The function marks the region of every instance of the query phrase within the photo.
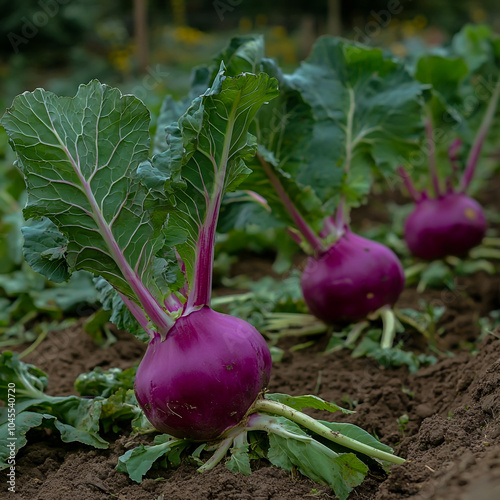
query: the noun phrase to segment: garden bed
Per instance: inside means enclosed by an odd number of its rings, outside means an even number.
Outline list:
[[[44,272],[50,280],[65,281],[76,268],[103,275],[151,338],[156,333],[171,335],[161,347],[166,347],[171,340],[176,349],[168,364],[156,352],[152,357],[155,370],[177,369],[137,376],[138,387],[144,386],[146,397],[136,394],[149,419],[149,410],[175,415],[176,426],[150,419],[159,428],[177,435],[231,442],[232,470],[249,471],[251,458],[252,475],[234,473],[221,462],[211,471],[200,475],[200,459],[205,461],[212,446],[192,451],[177,469],[166,468],[166,459],[149,466],[166,450],[175,463],[185,442],[157,442],[155,448],[127,453],[120,468],[129,472],[130,477],[116,470],[117,461],[129,450],[153,443],[153,433],[132,434],[131,428],[142,428],[135,417],[131,427],[121,412],[137,408],[125,400],[117,412],[101,420],[102,436],[98,436],[97,417],[105,413],[103,400],[78,399],[80,420],[74,419],[65,428],[60,416],[49,413],[61,402],[49,397],[39,401],[40,386],[27,395],[43,406],[43,414],[25,414],[16,431],[31,429],[16,458],[16,491],[22,499],[155,499],[156,500],[335,498],[331,489],[300,475],[299,469],[314,479],[325,479],[345,499],[353,486],[369,476],[352,492],[349,498],[395,500],[410,498],[459,500],[500,498],[500,275],[494,273],[497,268],[489,259],[499,258],[499,239],[489,238],[474,260],[449,257],[427,264],[409,258],[389,211],[400,214],[391,202],[407,203],[397,194],[385,192],[373,197],[368,207],[353,211],[352,229],[381,231],[374,236],[400,253],[407,273],[406,289],[400,294],[406,278],[394,254],[344,231],[350,219],[344,210],[364,202],[371,163],[380,170],[378,179],[395,159],[386,152],[397,134],[407,154],[418,149],[416,125],[422,112],[421,86],[387,60],[386,74],[380,81],[379,74],[368,74],[382,55],[372,49],[352,49],[345,41],[323,38],[317,53],[345,54],[346,67],[328,66],[342,60],[328,56],[327,73],[364,76],[360,81],[377,89],[373,103],[356,80],[346,85],[345,125],[324,110],[311,91],[317,70],[308,75],[312,62],[301,66],[290,81],[295,83],[287,90],[286,80],[278,100],[277,82],[264,73],[243,75],[236,56],[224,71],[217,66],[206,68],[212,74],[212,87],[180,119],[178,128],[170,127],[168,145],[159,124],[158,151],[170,151],[149,164],[143,164],[149,146],[147,111],[140,102],[94,82],[80,87],[74,105],[81,103],[74,116],[66,101],[40,90],[22,97],[3,120],[28,180],[29,202],[24,215],[48,219],[38,221],[24,231],[26,257],[33,269]],[[293,222],[303,249],[310,249],[310,273],[304,257],[277,245],[285,263],[290,258],[302,274],[302,292],[311,311],[329,323],[368,317],[379,322],[363,332],[354,354],[346,347],[353,348],[362,330],[325,332],[325,325],[315,321],[313,331],[321,334],[286,338],[296,319],[299,327],[312,318],[294,313],[306,311],[299,293],[298,272],[284,278],[271,272],[271,259],[250,253],[250,243],[220,251],[222,271],[214,282],[216,296],[244,292],[240,297],[211,301],[214,237],[225,189],[244,181],[241,161],[248,159],[255,139],[260,146],[258,160],[249,164],[254,171],[249,184],[242,184],[246,194],[254,192],[270,201],[268,207],[281,213],[287,226]],[[234,428],[240,434],[228,437],[223,433],[242,419],[268,378],[270,358],[259,333],[235,319],[227,321],[203,306],[226,307],[232,315],[254,322],[265,337],[276,342],[275,361],[269,390],[271,393],[313,394],[356,412],[348,414],[308,411],[315,418],[353,423],[390,446],[408,462],[387,472],[378,461],[359,463],[352,454],[339,459],[332,446],[321,445],[322,427],[313,441],[298,428],[290,431],[296,407],[288,412],[277,404],[261,405],[249,410],[281,408],[284,424],[265,416],[254,425],[253,414]],[[96,369],[127,368],[138,365],[146,347],[126,331],[114,331],[115,341],[100,347],[85,331],[83,319],[38,339],[36,350],[23,358],[49,374],[47,393],[55,396],[73,395],[76,376]],[[336,168],[345,160],[341,177],[347,181],[351,159],[364,158],[351,186],[335,184],[339,172],[331,177],[315,172],[308,180],[310,165],[323,165],[320,151]],[[500,178],[488,183],[482,199],[492,232],[488,236],[498,235]],[[363,304],[362,311],[338,311],[332,318],[328,309],[340,303],[350,287],[336,288],[356,279],[365,286],[380,271],[380,275],[368,289],[350,296],[349,306]],[[95,119],[95,137],[77,132],[71,125],[64,148],[53,112],[65,117],[64,123],[73,123],[75,116],[85,125]],[[105,308],[112,303],[115,324],[132,329],[129,317],[102,282],[97,282]],[[227,415],[238,418],[228,426],[215,417],[213,396],[222,407],[235,393],[247,394],[244,408],[229,405]],[[255,115],[259,107],[275,98],[280,141],[267,137],[268,114]],[[27,112],[31,117],[43,100],[47,116],[41,122],[51,132],[42,142],[32,134]],[[208,376],[208,390],[197,390],[196,399],[174,394],[179,386],[192,390],[192,378],[183,386],[176,376],[197,374],[196,383]],[[311,152],[311,164],[297,171],[297,179],[280,167]],[[326,147],[337,143],[323,140],[332,133],[345,140],[345,155],[333,159]],[[337,244],[348,245],[343,255],[358,256],[348,264],[324,258]],[[238,374],[239,381],[255,378],[254,392],[223,382],[227,373]],[[186,423],[207,400],[212,402],[202,416],[203,423],[212,420],[205,434],[198,420],[188,429]],[[500,94],[500,81],[497,84],[480,131],[488,129]],[[444,258],[449,253],[464,254],[472,240],[467,232],[462,245],[423,258]],[[484,234],[482,213],[460,205],[460,215],[480,222],[478,243]],[[467,188],[482,141],[475,141],[462,188]],[[229,345],[246,345],[259,367],[253,374],[246,368],[245,347],[227,349]],[[113,115],[111,131],[102,134],[100,121],[109,105]],[[381,112],[381,101],[386,115],[407,119],[407,131],[398,120],[385,122],[369,110]],[[314,453],[296,443],[289,450],[277,434],[301,443],[313,443]],[[36,327],[41,317],[22,315],[22,328]],[[326,208],[340,192],[343,193],[334,219]],[[316,234],[302,215],[324,223],[323,232]],[[295,295],[280,302],[272,287],[282,288],[286,293],[290,287]],[[9,396],[9,414],[24,394],[16,385],[16,396]],[[138,133],[136,139],[123,139],[122,122]],[[408,230],[427,251],[435,242]],[[244,303],[258,310],[240,314],[229,308]],[[202,313],[219,318],[205,333]],[[440,204],[452,191],[443,196],[436,176],[433,176],[437,198]],[[254,117],[258,126],[256,139],[246,133]],[[228,449],[221,445],[213,461],[205,464],[208,470]],[[77,148],[77,163],[70,152],[83,136],[86,147]],[[385,308],[396,301],[398,324]],[[321,299],[310,301],[304,280],[312,282],[313,295]],[[231,205],[225,214],[228,235],[232,230]],[[367,102],[358,106],[353,89],[358,88]],[[70,315],[77,307],[59,311],[56,322]],[[262,430],[276,434],[272,441],[261,442]],[[343,268],[324,284],[321,278],[337,267]],[[169,104],[157,121],[172,120]],[[432,120],[427,122],[428,145],[433,140]],[[370,315],[380,310],[385,328],[382,334],[380,321]],[[352,278],[356,266],[367,269],[360,277]],[[225,281],[231,262],[238,261],[229,274],[235,279]],[[119,380],[121,395],[133,397]],[[80,391],[84,398],[105,393]],[[13,415],[4,428],[12,435]],[[217,354],[206,354],[221,339]],[[281,449],[294,456],[282,462]],[[252,54],[263,40],[251,41]],[[124,194],[118,186],[128,186],[121,204],[115,204]],[[369,303],[377,295],[385,296],[383,302]],[[304,191],[302,181],[317,183]],[[62,162],[49,173],[49,162]],[[96,450],[78,442],[109,448]],[[109,158],[102,153],[115,143]],[[276,281],[249,281],[274,276]],[[61,178],[64,164],[70,180]],[[205,342],[192,342],[191,332]],[[365,70],[351,71],[348,62]],[[431,232],[437,241],[445,232]],[[58,433],[46,429],[62,429],[63,443]],[[260,55],[251,67],[261,67]],[[243,431],[252,431],[248,444]],[[17,363],[6,353],[6,363]],[[245,343],[235,344],[236,333]],[[344,80],[335,78],[332,83],[339,86]],[[415,191],[407,178],[407,191]],[[77,300],[85,300],[78,287]],[[6,385],[14,395],[14,383]],[[15,347],[22,352],[29,344]],[[152,204],[161,208],[150,213]],[[128,165],[121,158],[132,157]],[[93,428],[87,422],[95,417]]]
[[[478,274],[464,279],[462,291],[444,299],[441,292],[432,291],[422,294],[426,300],[447,300],[447,312],[440,322],[447,328],[439,347],[454,350],[456,354],[410,375],[406,367],[384,369],[368,358],[353,359],[347,350],[323,356],[326,340],[320,337],[314,347],[296,352],[288,350],[296,341],[286,344],[283,362],[275,364],[269,390],[295,395],[313,393],[321,397],[355,409],[356,414],[337,417],[358,425],[395,448],[396,453],[409,459],[406,465],[392,467],[389,478],[382,473],[371,476],[351,494],[352,498],[389,500],[409,497],[460,500],[498,497],[500,485],[500,399],[497,394],[500,383],[500,342],[490,334],[475,348],[473,356],[464,348],[480,334],[475,320],[480,315],[499,307],[499,278]],[[203,475],[196,473],[196,465],[185,464],[176,470],[152,469],[140,486],[114,470],[118,457],[132,447],[153,441],[151,436],[129,438],[128,434],[105,436],[111,443],[109,450],[93,450],[75,443],[63,444],[58,436],[50,436],[44,431],[31,431],[28,435],[28,445],[20,451],[17,464],[17,490],[21,498],[32,499],[151,499],[162,498],[175,499],[265,499],[334,498],[330,490],[296,474],[292,476],[265,463],[255,463],[252,476],[233,474],[221,464],[214,470]],[[78,323],[66,330],[52,333],[41,349],[24,359],[35,364],[49,374],[48,394],[65,395],[73,393],[73,383],[78,374],[89,371],[98,366],[128,368],[140,360],[145,347],[127,333],[117,332],[118,342],[105,349],[97,347]],[[415,305],[418,296],[414,290],[408,288],[400,299],[401,306]],[[421,345],[416,334],[414,338],[406,338],[406,344]]]

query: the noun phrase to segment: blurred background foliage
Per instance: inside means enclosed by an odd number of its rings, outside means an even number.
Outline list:
[[[155,104],[155,96],[167,92],[182,95],[189,82],[189,70],[221,49],[229,37],[237,33],[265,33],[268,55],[278,58],[281,65],[292,66],[305,57],[316,37],[325,33],[344,36],[365,43],[386,46],[401,56],[420,47],[442,44],[466,22],[488,22],[495,28],[500,28],[500,4],[495,0],[422,0],[418,2],[410,0],[310,0],[306,2],[294,0],[272,2],[240,0],[109,0],[105,2],[94,0],[0,0],[2,19],[0,26],[0,103],[4,108],[20,90],[31,90],[39,85],[60,93],[73,94],[78,84],[96,78],[136,93]]]
[[[161,103],[167,92],[177,98],[183,96],[189,87],[191,69],[198,64],[207,63],[236,34],[261,33],[265,35],[267,55],[277,59],[284,70],[292,70],[308,53],[315,39],[322,34],[340,35],[367,44],[382,46],[403,57],[415,55],[426,48],[445,44],[467,22],[490,24],[496,32],[500,32],[500,5],[498,0],[355,0],[310,0],[303,2],[296,0],[270,2],[262,0],[106,0],[0,0],[0,108],[6,109],[18,93],[42,87],[62,95],[74,95],[78,85],[95,78],[142,98],[152,112],[152,133]],[[21,208],[24,204],[24,185],[22,177],[14,165],[14,156],[8,145],[5,132],[0,128],[0,341],[9,344],[14,336],[20,342],[34,338],[30,324],[48,324],[70,314],[90,315],[97,299],[90,277],[78,274],[64,291],[35,273],[23,262],[21,227],[23,223]],[[220,253],[215,265],[216,277],[227,275],[237,253],[243,250],[273,252],[275,260],[274,271],[279,273],[288,268],[297,249],[283,234],[280,228],[263,233],[247,229],[219,241]]]

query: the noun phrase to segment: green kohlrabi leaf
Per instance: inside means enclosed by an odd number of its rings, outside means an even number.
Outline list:
[[[4,351],[0,356],[0,399],[6,402],[6,406],[0,409],[0,435],[14,436],[10,433],[13,429],[9,424],[12,417],[10,409],[15,408],[15,428],[14,435],[19,439],[16,443],[16,450],[26,444],[25,434],[30,428],[43,426],[59,432],[64,442],[80,442],[98,448],[107,448],[108,444],[99,434],[99,424],[103,401],[102,399],[86,399],[75,396],[59,397],[50,396],[44,393],[49,380],[44,372],[32,365],[22,362],[15,353]],[[0,455],[1,460],[5,457]]]
[[[234,190],[250,171],[244,162],[253,157],[256,149],[255,138],[248,133],[249,125],[260,107],[278,94],[277,81],[264,74],[245,74],[232,78],[225,75],[222,66],[210,89],[194,101],[185,114],[180,117],[178,124],[168,127],[169,150],[154,157],[152,164],[142,163],[140,170],[142,180],[158,194],[166,189],[172,209],[168,218],[166,234],[181,241],[176,248],[185,265],[189,291],[188,306],[206,304],[207,274],[212,266],[212,245],[220,203],[224,192]],[[160,178],[164,180],[161,185],[155,180]]]
[[[103,278],[95,278],[94,283],[99,295],[99,299],[104,310],[111,312],[110,321],[120,329],[124,330],[135,336],[142,341],[146,342],[150,339],[144,329],[134,316],[130,310],[125,304],[123,300],[113,287]]]
[[[249,451],[249,445],[246,434],[244,431],[234,439],[234,445],[230,450],[231,456],[226,465],[231,472],[239,472],[245,475],[250,475],[251,471]]]
[[[433,138],[438,159],[444,158],[453,139],[460,138],[465,144],[463,150],[467,150],[473,142],[493,95],[495,86],[499,76],[500,60],[496,52],[496,44],[499,40],[487,26],[467,25],[454,36],[451,46],[444,55],[424,54],[418,59],[415,75],[420,82],[431,85],[430,91],[426,92],[428,113],[434,127]],[[442,164],[448,165],[448,161],[438,161],[438,170],[443,174]],[[499,127],[498,117],[493,125]],[[459,161],[465,163],[465,158]],[[428,166],[426,161],[424,167]]]
[[[136,370],[136,368],[130,368],[124,371],[118,368],[111,368],[104,372],[101,367],[96,367],[92,372],[80,374],[75,381],[75,387],[81,396],[89,396],[94,397],[99,396],[104,397],[108,397],[120,388],[127,389],[132,389]]]
[[[309,435],[296,424],[283,417],[269,417],[269,422],[267,426],[269,433],[269,444],[268,459],[275,465],[291,471],[294,465],[305,475],[320,483],[329,485],[340,499],[345,500],[352,489],[360,484],[364,479],[368,471],[368,467],[352,453],[338,454]]]
[[[68,268],[65,256],[68,243],[67,239],[47,217],[40,220],[31,220],[21,229],[24,237],[24,256],[29,265],[36,271],[45,276],[48,280],[59,283],[68,280],[71,274]]]
[[[59,97],[41,88],[18,96],[2,118],[2,123],[18,156],[18,164],[24,174],[28,192],[28,200],[24,213],[27,218],[49,218],[67,240],[67,247],[63,250],[57,244],[41,253],[37,267],[54,275],[54,269],[46,267],[46,261],[59,262],[64,254],[68,271],[83,269],[101,275],[128,300],[143,307],[160,330],[171,324],[158,304],[164,297],[152,297],[150,290],[155,280],[153,269],[157,254],[165,244],[162,230],[166,215],[158,202],[151,211],[153,198],[135,176],[138,164],[147,158],[149,147],[149,113],[141,101],[130,95],[122,96],[119,91],[93,81],[87,85],[81,85],[74,98]]]
[[[173,122],[177,122],[190,106],[192,100],[204,93],[216,77],[222,62],[226,68],[225,75],[235,77],[243,73],[258,73],[262,70],[257,63],[263,56],[263,36],[246,35],[233,38],[225,49],[215,57],[209,66],[203,66],[195,68],[192,73],[190,95],[181,101],[175,101],[170,95],[166,96],[161,108],[158,120],[154,143],[153,153],[158,154],[168,149],[167,129]]]
[[[418,150],[423,131],[422,110],[422,86],[408,74],[402,62],[384,57],[382,50],[358,45],[338,38],[324,37],[317,41],[310,56],[288,79],[290,85],[300,91],[305,101],[311,105],[316,121],[313,138],[309,148],[308,161],[298,168],[295,175],[298,182],[312,186],[322,200],[339,199],[339,193],[345,194],[347,205],[356,205],[369,191],[373,172],[388,176],[393,174],[395,168],[406,161],[411,153]]]
[[[266,394],[264,398],[284,404],[292,408],[300,411],[305,408],[310,408],[332,412],[341,411],[344,413],[353,413],[355,412],[345,409],[344,409],[334,403],[328,402],[314,395],[294,396],[290,396],[286,394],[276,393],[271,394]]]
[[[178,465],[179,457],[180,453],[192,443],[186,440],[179,440],[166,435],[160,435],[155,438],[155,444],[152,446],[146,446],[142,445],[126,452],[126,453],[119,458],[119,462],[117,466],[117,470],[123,473],[127,473],[132,480],[136,482],[141,482],[143,477],[149,470],[155,461],[162,457]]]
[[[10,351],[5,351],[0,354],[0,400],[7,402],[9,386],[15,385],[15,393],[16,403],[28,399],[37,399],[44,398],[44,391],[48,384],[48,379],[46,374],[41,370],[33,365],[20,361],[17,354]]]
[[[474,72],[480,69],[484,65],[491,63],[498,55],[496,52],[496,45],[492,44],[492,40],[497,40],[499,39],[492,31],[491,27],[484,25],[473,25],[469,24],[464,26],[460,32],[455,35],[452,41],[452,51],[462,57],[465,61],[470,71]]]
[[[163,152],[169,148],[167,137],[168,133],[168,127],[177,121],[187,110],[191,104],[191,100],[187,98],[180,102],[175,101],[170,95],[167,95],[163,101],[158,119],[156,132],[154,138],[153,153],[158,154]]]
[[[15,416],[15,420],[9,425],[8,415],[6,409],[2,408],[0,412],[0,438],[4,445],[0,450],[0,470],[6,468],[15,463],[15,456],[18,450],[27,444],[26,434],[31,428],[39,427],[46,418],[55,418],[48,415],[44,415],[39,413],[24,411]],[[1,413],[5,412],[5,418]]]
[[[455,107],[454,122],[449,120],[446,128],[459,137],[469,146],[473,144],[479,146],[479,151],[483,150],[483,155],[492,152],[497,152],[498,148],[497,138],[500,130],[500,111],[498,105],[498,82],[500,78],[500,37],[494,33],[489,26],[481,25],[466,25],[453,38],[450,51],[451,55],[463,59],[468,67],[468,73],[463,83],[458,89],[460,100]],[[469,164],[473,155],[471,151],[467,160]]]
[[[154,429],[146,418],[138,404],[133,389],[118,388],[118,390],[105,399],[102,404],[102,408],[100,418],[100,424],[105,432],[112,430],[117,433],[121,431],[123,422],[131,423],[133,433],[142,432],[148,432]]]
[[[262,71],[261,62],[264,57],[264,37],[261,35],[244,35],[233,37],[230,41],[228,45],[214,58],[208,72],[212,79],[216,78],[216,73],[221,63],[224,63],[228,76],[235,76],[248,72],[256,74]]]
[[[74,396],[54,398],[50,401],[36,406],[37,411],[44,411],[56,417],[54,421],[54,426],[60,433],[63,442],[80,442],[96,448],[107,448],[109,443],[102,438],[99,434],[99,425],[103,401],[99,400],[85,399]],[[34,409],[31,406],[27,409]]]
[[[231,204],[224,215],[224,223],[237,216],[238,224],[256,224],[265,228],[274,226],[270,216],[254,216],[254,211],[247,209],[249,195],[263,206],[284,223],[291,226],[307,224],[317,231],[320,230],[323,219],[331,207],[324,207],[308,183],[298,184],[294,176],[295,172],[307,159],[307,153],[312,135],[314,120],[311,108],[302,98],[298,91],[291,88],[276,62],[265,57],[264,40],[262,36],[234,37],[227,47],[215,58],[216,64],[223,60],[227,67],[227,74],[236,75],[242,72],[264,72],[278,81],[280,94],[267,105],[261,108],[254,118],[250,130],[256,137],[258,145],[258,155],[249,161],[248,165],[252,171],[252,175],[247,177],[239,187],[247,194],[241,197],[242,202]],[[298,214],[301,219],[299,223],[294,214]],[[208,71],[213,73],[215,67],[211,66]],[[317,242],[309,242],[313,247]]]
[[[22,239],[20,229],[23,223],[23,218],[20,210],[5,214],[0,211],[0,274],[11,272],[21,264],[23,256],[22,253]],[[0,176],[0,183],[3,181]],[[3,195],[0,190],[0,197]]]
[[[449,105],[456,104],[459,100],[458,92],[460,84],[468,74],[468,68],[465,62],[460,58],[455,57],[453,58],[430,54],[424,54],[418,61],[415,76],[420,83],[432,85],[432,91],[441,101],[444,109]]]

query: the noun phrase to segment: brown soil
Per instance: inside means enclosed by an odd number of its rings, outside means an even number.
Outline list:
[[[353,415],[320,415],[324,418],[337,418],[358,425],[395,448],[396,453],[408,459],[407,464],[392,467],[389,477],[379,473],[370,476],[350,496],[359,500],[398,500],[407,498],[435,500],[491,500],[500,498],[500,339],[500,330],[476,344],[479,333],[477,319],[500,307],[500,277],[478,273],[472,277],[458,278],[456,291],[426,291],[421,297],[412,289],[404,290],[397,307],[418,307],[419,298],[448,308],[439,325],[445,329],[438,342],[438,349],[454,352],[453,357],[442,357],[436,365],[423,368],[416,374],[409,374],[406,367],[383,369],[370,359],[354,359],[345,351],[322,356],[327,340],[320,337],[315,346],[299,351],[290,351],[291,343],[284,343],[285,355],[282,362],[274,366],[269,391],[295,395],[313,393],[325,399],[357,410]],[[118,457],[132,447],[153,441],[151,436],[130,438],[129,433],[106,436],[111,444],[108,450],[93,450],[83,445],[62,443],[59,438],[44,431],[29,431],[27,445],[18,454],[15,498],[30,500],[96,500],[116,498],[122,500],[204,500],[208,499],[289,500],[312,498],[334,498],[331,490],[296,474],[291,475],[266,463],[255,463],[252,476],[233,474],[222,464],[204,475],[196,473],[196,466],[186,463],[176,470],[153,469],[142,483],[137,484],[115,470]],[[98,366],[127,368],[139,362],[145,347],[125,332],[117,332],[118,341],[107,349],[97,347],[77,323],[65,331],[53,332],[36,351],[25,359],[49,373],[49,394],[66,395],[73,393],[73,382],[77,376]],[[401,337],[409,349],[426,352],[426,344],[417,333],[408,332]],[[498,182],[492,202],[498,206]],[[405,414],[409,422],[403,426],[397,422]],[[382,210],[376,220],[386,218]]]
[[[333,417],[359,425],[394,447],[397,453],[409,459],[405,465],[393,467],[388,478],[382,475],[370,476],[351,496],[363,500],[393,500],[405,498],[471,500],[499,498],[500,478],[500,341],[491,335],[481,342],[475,356],[464,350],[412,375],[405,368],[383,369],[370,359],[352,359],[347,351],[323,356],[326,339],[320,337],[315,347],[294,352],[287,349],[293,344],[283,345],[286,351],[283,362],[275,365],[270,390],[294,395],[312,393],[345,406],[352,405],[357,411],[353,415]],[[241,499],[275,499],[334,498],[330,490],[296,474],[292,476],[265,463],[255,464],[253,475],[247,477],[232,473],[222,465],[204,475],[197,474],[195,465],[186,464],[176,470],[151,470],[142,484],[137,484],[115,470],[118,457],[131,447],[151,441],[152,437],[106,436],[111,443],[109,450],[93,450],[83,445],[62,443],[59,438],[44,431],[33,431],[28,434],[29,444],[18,454],[16,487],[17,497],[31,500],[102,499],[151,500],[160,498],[172,500]],[[49,374],[49,393],[60,396],[73,393],[73,382],[77,376],[98,366],[127,368],[140,360],[145,347],[125,332],[117,332],[118,341],[107,349],[98,348],[78,324],[68,330],[53,333],[26,361],[34,363]],[[442,348],[457,350],[476,338],[479,332],[475,318],[499,306],[499,278],[479,275],[465,279],[466,288],[446,302],[448,309],[442,322],[447,328],[440,342]],[[412,289],[405,291],[398,305],[415,307],[418,296]],[[424,293],[426,300],[443,300],[439,292]],[[406,344],[423,345],[418,336],[406,337]],[[398,423],[398,418],[408,414],[409,420],[403,430]]]

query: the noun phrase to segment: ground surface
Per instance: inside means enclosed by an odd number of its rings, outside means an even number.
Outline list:
[[[405,465],[392,467],[390,477],[371,476],[351,494],[351,498],[361,500],[398,500],[407,498],[437,500],[491,500],[500,498],[500,340],[491,334],[476,344],[479,333],[477,319],[500,307],[500,277],[479,272],[470,277],[458,278],[456,291],[426,291],[421,297],[412,289],[404,290],[397,307],[418,307],[420,297],[436,305],[446,305],[446,312],[439,324],[446,329],[437,346],[443,351],[452,351],[453,357],[441,357],[437,364],[422,369],[416,374],[409,374],[406,367],[383,369],[370,359],[353,359],[344,351],[326,356],[322,355],[327,339],[319,337],[315,346],[295,352],[289,350],[293,343],[283,344],[285,355],[281,363],[275,364],[269,390],[295,395],[313,393],[344,406],[352,404],[357,413],[347,416],[327,415],[357,424],[395,448],[396,453],[408,459]],[[196,474],[196,467],[186,464],[175,470],[153,470],[140,486],[114,470],[117,460],[127,449],[151,441],[151,437],[106,436],[111,443],[109,450],[92,450],[82,445],[62,443],[59,438],[40,431],[31,431],[28,436],[28,444],[19,454],[15,497],[30,500],[96,500],[116,498],[122,500],[205,500],[209,499],[288,500],[311,498],[334,498],[330,490],[296,474],[292,476],[265,463],[255,464],[254,473],[249,477],[233,474],[221,464],[205,475]],[[145,347],[126,333],[119,332],[117,342],[107,349],[100,349],[77,324],[68,330],[52,333],[35,352],[25,359],[47,372],[49,376],[48,394],[65,395],[73,393],[73,382],[80,373],[90,371],[97,366],[128,368],[140,360]],[[499,182],[490,184],[483,194],[483,201],[488,205],[500,208]],[[426,342],[417,334],[404,334],[405,345],[419,352],[425,352]],[[405,414],[409,422],[402,427],[398,422]],[[376,204],[367,216],[377,214]],[[363,214],[358,214],[358,223],[363,224]]]
[[[315,393],[324,398],[345,405],[347,401],[355,405],[356,414],[338,417],[352,422],[377,435],[382,441],[395,447],[397,453],[409,459],[406,465],[393,467],[390,477],[370,477],[352,494],[352,498],[387,500],[407,498],[473,500],[500,498],[500,340],[488,335],[474,356],[459,348],[479,334],[473,318],[499,306],[499,278],[479,274],[463,281],[470,294],[462,292],[449,301],[443,324],[448,326],[440,347],[457,351],[456,355],[411,375],[406,368],[383,369],[370,359],[352,359],[347,351],[324,356],[325,339],[319,339],[317,345],[309,349],[296,352],[287,351],[283,362],[275,365],[269,391],[294,394]],[[109,450],[91,450],[83,446],[61,443],[58,437],[40,431],[29,433],[29,445],[19,453],[17,484],[19,498],[55,500],[71,498],[75,500],[115,498],[133,500],[165,498],[170,500],[241,499],[270,499],[333,498],[328,489],[298,476],[291,477],[283,471],[257,463],[255,473],[248,477],[233,474],[222,465],[206,475],[197,474],[194,466],[186,465],[175,471],[153,471],[140,486],[114,470],[118,457],[128,449],[150,439],[108,436],[113,441]],[[97,366],[126,368],[139,361],[145,348],[127,333],[118,333],[119,341],[107,349],[98,348],[79,326],[53,333],[44,343],[43,355],[32,353],[25,361],[35,363],[49,374],[49,394],[66,395],[73,392],[73,382],[79,373],[90,371]],[[418,297],[414,291],[406,290],[401,299],[401,305],[410,305]],[[397,421],[404,414],[410,416],[403,432]],[[426,297],[439,300],[439,292],[429,292]],[[420,338],[406,340],[418,347]]]

